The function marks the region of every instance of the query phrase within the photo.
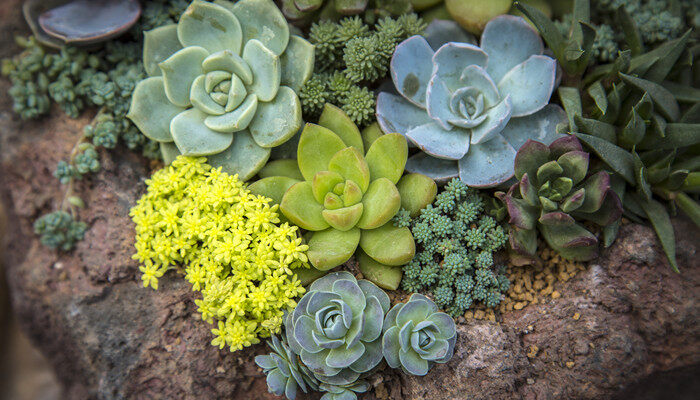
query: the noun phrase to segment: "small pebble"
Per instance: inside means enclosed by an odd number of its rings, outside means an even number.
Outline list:
[[[574,320],[579,320],[580,318],[580,312],[579,314],[578,312],[574,314],[573,317]]]
[[[566,366],[570,369],[574,367],[575,363],[572,361],[568,361],[570,362],[566,362]]]

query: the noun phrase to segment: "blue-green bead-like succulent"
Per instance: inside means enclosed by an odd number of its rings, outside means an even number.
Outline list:
[[[318,382],[307,368],[298,361],[298,356],[292,352],[286,344],[275,336],[272,336],[271,341],[267,343],[271,348],[274,351],[268,355],[259,355],[255,357],[255,361],[258,366],[262,368],[267,377],[268,390],[272,393],[279,396],[285,395],[290,400],[294,400],[299,387],[306,394],[309,389],[318,391]]]
[[[296,133],[302,124],[301,106],[297,93],[312,73],[314,60],[314,47],[299,36],[290,35],[286,20],[272,0],[243,0],[236,2],[218,0],[213,3],[196,0],[189,5],[176,24],[167,25],[145,32],[143,62],[149,76],[135,87],[128,116],[147,138],[160,142],[163,152],[176,152],[189,156],[208,156],[209,163],[244,180],[248,179],[264,166],[270,155],[270,149],[284,143]]]
[[[567,120],[561,107],[548,104],[556,82],[556,60],[543,54],[544,47],[540,35],[521,17],[502,15],[491,20],[484,29],[480,47],[474,45],[475,41],[454,24],[445,21],[433,22],[424,36],[413,36],[397,46],[390,65],[392,78],[399,96],[384,92],[379,94],[377,101],[377,119],[384,132],[399,132],[424,152],[410,158],[405,168],[411,172],[418,172],[442,181],[458,176],[467,185],[477,187],[490,187],[506,182],[514,175],[513,163],[517,150],[529,139],[533,138],[550,143],[558,137],[555,126]]]
[[[332,389],[328,393],[347,396],[335,398],[350,398],[356,390],[352,389],[362,374],[369,372],[382,361],[382,348],[381,339],[384,316],[389,309],[390,301],[386,293],[369,281],[356,279],[349,272],[334,272],[315,281],[293,311],[287,315],[285,322],[285,332],[291,350],[300,355],[301,360],[321,383]]]
[[[384,333],[382,347],[383,354],[389,366],[393,368],[401,368],[405,373],[422,376],[426,374],[434,363],[445,363],[451,359],[453,354],[456,340],[456,326],[453,318],[443,312],[439,312],[437,306],[428,298],[415,292],[410,298],[408,302],[395,305],[386,315],[383,329]]]

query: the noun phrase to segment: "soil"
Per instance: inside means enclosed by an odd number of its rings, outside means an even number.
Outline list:
[[[127,213],[145,189],[144,182],[151,172],[148,161],[122,147],[101,153],[103,170],[79,183],[77,191],[87,206],[78,216],[90,226],[85,238],[71,253],[60,253],[42,246],[32,230],[33,220],[58,206],[63,190],[52,174],[58,160],[65,159],[93,113],[89,112],[74,121],[57,110],[39,121],[21,121],[12,111],[9,96],[0,97],[0,196],[8,215],[6,248],[2,254],[13,310],[20,325],[53,366],[67,399],[219,399],[277,399],[267,391],[264,376],[252,359],[267,350],[262,344],[234,353],[211,346],[211,327],[199,318],[194,303],[196,295],[176,272],[161,278],[158,292],[141,286],[136,262],[130,258],[133,251],[133,226]],[[681,275],[672,272],[650,227],[633,224],[623,225],[618,242],[566,282],[557,284],[558,296],[546,296],[522,309],[497,314],[495,321],[470,319],[460,322],[455,356],[448,364],[435,366],[427,377],[411,377],[386,369],[371,377],[374,388],[360,399],[633,399],[692,398],[700,389],[700,329],[697,299],[700,287],[700,232],[687,220],[675,219]],[[0,57],[17,52],[11,41],[14,33],[24,33],[18,0],[0,3]],[[9,82],[1,80],[0,92],[7,93]]]

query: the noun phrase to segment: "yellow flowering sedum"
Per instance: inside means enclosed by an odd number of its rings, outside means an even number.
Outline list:
[[[131,210],[130,215],[136,225],[136,254],[132,257],[139,261],[144,287],[158,288],[158,280],[166,271],[180,266],[184,267],[185,277],[202,296],[202,300],[195,300],[203,319],[213,324],[217,319],[217,328],[211,331],[216,335],[211,344],[221,347],[229,346],[232,352],[259,342],[259,337],[266,337],[279,332],[284,310],[291,310],[296,304],[295,298],[305,291],[291,268],[309,267],[306,252],[308,248],[299,236],[298,227],[280,223],[276,205],[271,206],[269,198],[253,195],[239,179],[205,163],[206,159],[180,156],[170,166],[158,171],[147,181],[148,191]]]

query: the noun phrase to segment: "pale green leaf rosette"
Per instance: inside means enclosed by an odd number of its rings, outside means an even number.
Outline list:
[[[248,180],[262,168],[270,157],[271,149],[286,142],[301,128],[302,122],[300,102],[296,92],[311,75],[314,59],[314,47],[299,36],[290,36],[289,28],[282,14],[272,0],[242,0],[235,3],[219,0],[213,3],[195,0],[185,11],[177,24],[160,27],[145,33],[143,61],[149,76],[135,87],[128,116],[146,137],[159,142],[166,162],[180,154],[191,156],[207,156],[212,164],[231,174],[238,174],[240,179]]]

